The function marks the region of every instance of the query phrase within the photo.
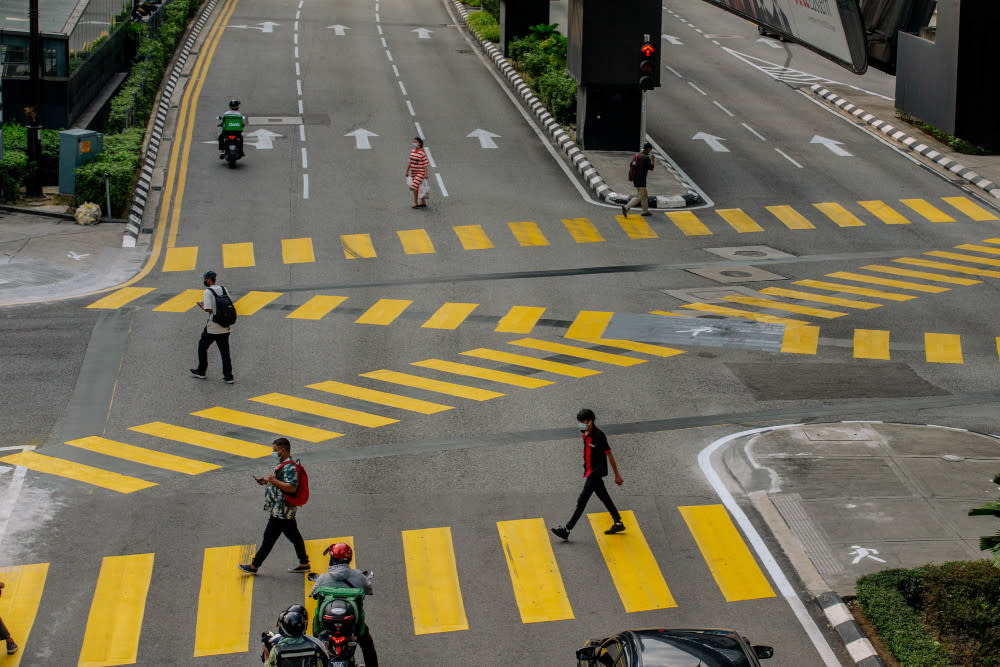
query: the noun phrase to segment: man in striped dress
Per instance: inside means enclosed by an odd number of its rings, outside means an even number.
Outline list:
[[[429,160],[423,146],[423,140],[419,137],[415,137],[412,144],[412,149],[410,153],[406,170],[404,175],[413,194],[413,208],[426,207],[427,189],[426,181],[428,173]]]

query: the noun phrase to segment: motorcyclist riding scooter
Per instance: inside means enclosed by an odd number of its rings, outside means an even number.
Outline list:
[[[227,159],[227,143],[230,138],[235,140],[239,158],[245,155],[243,148],[243,132],[247,119],[239,110],[240,104],[239,100],[232,99],[228,102],[230,110],[217,117],[219,121],[218,125],[222,128],[218,138],[219,159]]]
[[[326,667],[329,662],[329,656],[322,642],[314,637],[305,634],[308,623],[308,611],[301,605],[293,604],[279,615],[276,625],[279,633],[263,632],[261,636],[263,647],[261,659],[266,667]]]
[[[353,556],[353,549],[347,543],[336,543],[324,549],[324,554],[329,554],[329,570],[315,578],[310,596],[318,601],[313,626],[315,634],[325,641],[334,661],[346,650],[349,658],[354,649],[344,644],[354,641],[361,649],[366,667],[377,667],[378,661],[370,630],[366,623],[363,602],[365,595],[371,595],[374,574],[370,571],[360,571],[349,566]]]

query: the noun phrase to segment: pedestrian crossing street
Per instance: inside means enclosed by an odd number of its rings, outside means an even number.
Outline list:
[[[449,235],[433,238],[440,231],[421,228],[395,231],[396,238],[373,237],[370,233],[341,234],[336,251],[325,246],[328,256],[319,255],[313,237],[281,239],[280,248],[243,241],[222,244],[220,252],[208,248],[199,268],[200,247],[196,246],[175,246],[167,249],[162,266],[163,272],[174,272],[217,269],[219,260],[225,269],[254,267],[259,262],[293,264],[306,264],[337,259],[373,259],[382,254],[430,255],[438,252],[439,247],[458,247],[467,251],[549,246],[559,236],[566,235],[577,244],[602,243],[609,239],[649,240],[677,236],[707,236],[729,232],[752,233],[775,229],[796,231],[861,227],[871,224],[900,225],[925,222],[940,223],[998,221],[997,215],[964,197],[942,197],[943,204],[919,198],[900,199],[897,205],[878,200],[862,200],[845,205],[835,202],[814,203],[807,211],[784,205],[767,206],[759,212],[747,212],[740,208],[720,209],[705,212],[669,211],[664,214],[673,227],[664,227],[654,220],[654,226],[638,215],[614,216],[617,226],[582,218],[561,219],[561,225],[542,225],[533,221],[508,222],[504,227],[487,228],[479,224],[453,226]]]
[[[477,627],[476,612],[484,601],[465,600],[451,526],[402,530],[396,547],[379,542],[378,559],[401,559],[414,636],[463,631]],[[137,663],[148,592],[158,572],[155,553],[104,556],[92,594],[78,664],[92,666]],[[258,646],[251,620],[267,617],[269,626],[281,608],[254,611],[253,596],[256,578],[241,573],[236,566],[253,558],[254,544],[205,547],[201,567],[196,622],[191,642],[193,657],[251,652]],[[621,512],[627,531],[610,537],[603,532],[612,523],[608,513],[592,513],[574,530],[573,541],[587,543],[592,533],[605,564],[595,559],[591,586],[610,581],[626,613],[678,608],[679,603],[668,586],[681,570],[676,551],[653,552],[634,511]],[[521,518],[497,521],[493,548],[500,550],[507,565],[512,597],[492,596],[487,606],[513,605],[524,624],[574,619],[573,591],[568,589],[559,568],[560,543],[551,537],[544,518]],[[698,602],[713,598],[728,603],[777,597],[772,587],[723,505],[677,506],[690,536],[670,535],[670,544],[686,548],[688,539],[703,559],[704,581],[713,581],[716,590],[701,589]],[[49,562],[0,567],[0,580],[7,584],[0,599],[0,615],[23,648],[3,664],[15,667],[24,656],[26,664],[37,664],[30,634],[44,596],[66,597],[64,591],[46,592]],[[352,535],[305,541],[314,571],[321,572],[327,560],[321,551],[333,541],[350,543],[365,567],[395,571],[388,562],[376,563]],[[312,584],[305,576],[284,575],[277,562],[263,565],[262,574],[299,580],[297,586],[289,585],[290,601],[300,594],[311,616],[316,604],[307,597]],[[379,625],[379,596],[367,606],[381,638],[408,631]],[[404,590],[404,582],[379,579],[379,590]],[[478,577],[504,577],[504,573],[470,566]],[[458,529],[458,540],[477,538],[463,533],[469,527]],[[685,565],[687,579],[701,564]],[[658,525],[659,517],[645,517],[643,521]],[[171,632],[189,632],[186,623]],[[64,614],[59,622],[74,622]]]

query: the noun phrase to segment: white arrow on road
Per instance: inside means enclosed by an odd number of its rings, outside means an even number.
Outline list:
[[[496,138],[500,138],[501,136],[482,129],[476,129],[468,134],[466,138],[477,138],[480,142],[482,149],[496,149],[498,148],[497,144],[492,140]]]
[[[335,25],[327,26],[328,29],[333,29],[335,32],[335,36],[346,36],[346,30],[350,30],[351,28],[347,26],[337,24]]]
[[[675,37],[675,36],[663,34],[661,39],[667,40],[669,44],[676,45],[683,45],[679,38]]]
[[[362,150],[371,149],[372,147],[369,140],[370,137],[375,137],[380,136],[375,133],[360,127],[359,129],[355,130],[344,135],[345,136],[354,137],[356,142],[356,149]]]
[[[762,42],[768,46],[775,49],[781,49],[783,48],[780,43],[772,39],[764,37],[762,37],[755,41]]]
[[[228,28],[247,29],[254,29],[259,30],[263,33],[273,33],[273,28],[281,24],[268,21],[266,22],[259,23],[253,26],[243,25],[229,25]]]
[[[273,149],[273,138],[284,136],[263,128],[262,128],[246,135],[257,139],[256,143],[246,144],[253,146],[257,149],[262,150]]]
[[[83,259],[90,256],[90,253],[79,254],[73,251],[69,251],[67,257],[76,261]]]
[[[817,135],[815,135],[810,142],[812,144],[820,144],[825,146],[837,156],[853,156],[850,152],[840,147],[842,143],[838,141]]]
[[[726,140],[724,138],[715,136],[704,132],[699,132],[691,138],[694,140],[703,140],[714,152],[731,152],[721,142]]]
[[[430,35],[433,31],[429,29],[425,28],[418,28],[411,31],[418,33],[418,39],[430,39]]]

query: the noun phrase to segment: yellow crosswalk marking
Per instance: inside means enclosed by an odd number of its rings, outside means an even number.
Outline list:
[[[289,314],[286,318],[291,319],[319,320],[327,315],[339,305],[349,298],[344,296],[321,295],[317,295],[312,297],[301,306]]]
[[[763,308],[791,312],[829,319],[845,316],[847,313],[782,302],[768,299],[739,295],[731,295],[723,298],[727,301],[749,305],[757,306]]]
[[[666,214],[677,228],[686,236],[712,235],[711,230],[701,222],[693,212],[687,211],[677,211],[675,212],[666,212]]]
[[[162,271],[166,272],[187,271],[194,270],[197,262],[198,250],[197,246],[189,247],[175,247],[167,248]]]
[[[866,224],[838,203],[830,202],[812,204],[813,206],[823,213],[840,227],[857,227],[864,226]]]
[[[836,292],[855,294],[895,301],[906,301],[918,298],[913,295],[895,293],[850,285],[809,279],[805,280],[795,281],[793,284]]]
[[[153,436],[246,458],[259,458],[268,456],[273,452],[271,447],[238,439],[160,422],[152,422],[146,424],[130,427],[131,430]]]
[[[508,312],[498,323],[494,331],[502,333],[529,334],[537,323],[546,309],[542,307],[536,307],[514,306]]]
[[[311,263],[315,262],[315,258],[312,239],[308,237],[303,238],[282,239],[282,255],[284,264],[307,263]]]
[[[723,505],[699,505],[678,507],[700,551],[725,599],[729,602],[775,597],[775,593],[757,564],[756,560],[737,530]]]
[[[410,374],[383,369],[359,374],[364,377],[415,388],[478,401],[483,401],[504,396],[502,393],[459,384],[436,380]]]
[[[130,493],[154,486],[156,483],[90,466],[65,460],[31,451],[24,451],[0,458],[0,462],[23,467],[40,472],[66,478],[104,488],[121,493]]]
[[[226,268],[232,268],[251,267],[255,266],[254,247],[252,242],[244,242],[240,243],[227,243],[222,245],[223,266]]]
[[[985,246],[974,244],[962,244],[954,247],[958,249],[994,255],[1000,255],[1000,248]]]
[[[116,458],[133,461],[153,467],[194,475],[220,468],[220,466],[210,463],[195,460],[131,445],[97,436],[88,436],[83,438],[67,441],[65,444],[85,450]]]
[[[865,359],[871,359],[890,360],[890,355],[889,342],[890,332],[885,330],[877,330],[855,329],[854,334],[854,358]]]
[[[975,275],[996,278],[1000,278],[1000,271],[985,269],[980,269],[959,265],[916,258],[898,258],[891,260],[895,262],[936,269],[941,270],[945,270],[968,275]]]
[[[716,209],[716,213],[721,217],[732,227],[741,233],[756,232],[760,232],[764,231],[762,227],[741,209]]]
[[[626,528],[625,532],[609,536],[604,534],[605,529],[613,523],[609,513],[591,513],[587,515],[595,537],[626,612],[630,613],[678,607],[665,581],[660,568],[646,540],[632,511],[621,511],[621,517]]]
[[[794,230],[815,229],[815,226],[806,218],[790,206],[784,205],[768,206],[765,208],[771,213],[788,228]]]
[[[353,536],[343,536],[330,538],[304,540],[306,551],[311,567],[311,572],[319,574],[328,571],[329,555],[322,553],[326,548],[335,543],[347,543],[354,552],[355,548]],[[307,573],[303,575],[304,587],[304,605],[310,614],[310,623],[308,633],[312,634],[312,619],[315,613],[316,603],[309,595],[315,582],[309,581]],[[349,563],[350,567],[356,567],[356,552]]]
[[[481,225],[463,225],[453,227],[454,230],[465,250],[471,250],[492,249],[494,246]]]
[[[254,314],[282,295],[283,294],[278,292],[258,291],[250,291],[234,303],[237,314],[241,316],[248,316]]]
[[[108,665],[136,664],[139,639],[153,567],[154,553],[140,554],[104,557],[102,563],[90,609],[78,665],[82,667],[102,667]]]
[[[650,311],[649,310],[649,314],[659,315],[663,316],[682,317],[692,317],[691,315],[682,313],[678,313],[666,311],[658,310]]]
[[[179,313],[186,312],[195,306],[202,298],[204,291],[197,289],[188,289],[169,299],[162,304],[154,308],[153,311]]]
[[[306,386],[308,388],[357,399],[386,406],[393,407],[423,414],[433,414],[452,409],[453,406],[445,405],[366,388],[334,381],[326,381]]]
[[[574,619],[573,613],[543,519],[535,518],[497,522],[498,532],[507,564],[515,597],[523,623],[530,623]]]
[[[365,258],[374,258],[376,255],[370,235],[366,233],[354,234],[341,235],[341,241],[344,254],[346,259]]]
[[[88,309],[117,309],[153,291],[156,288],[148,287],[127,287],[118,290],[94,302],[87,306]]]
[[[817,351],[820,328],[816,326],[787,326],[784,331],[781,350],[783,353],[815,355]]]
[[[483,367],[436,359],[430,359],[411,363],[415,366],[437,370],[442,372],[478,378],[525,388],[537,388],[553,384],[553,382],[528,376],[485,368]]]
[[[960,336],[955,334],[925,333],[925,349],[927,363],[947,363],[964,364]]]
[[[598,374],[602,371],[576,366],[503,351],[484,348],[480,348],[463,352],[460,354],[502,363],[521,366],[555,374],[576,378],[582,378]]]
[[[243,574],[236,565],[251,562],[255,549],[254,545],[236,545],[221,547],[205,548],[196,621],[196,631],[194,657],[248,652],[254,576]]]
[[[1000,337],[996,337],[995,339],[998,353],[998,357],[1000,357]]]
[[[531,338],[525,338],[509,342],[510,344],[551,353],[576,357],[619,366],[632,366],[647,362],[646,360],[627,356],[602,352],[570,345]]]
[[[910,270],[905,268],[879,265],[868,265],[860,268],[870,271],[910,277],[966,286],[983,283],[982,281],[973,279],[962,278],[923,271]]]
[[[0,567],[0,580],[6,585],[0,598],[0,616],[11,635],[19,643],[19,651],[13,655],[0,658],[0,663],[7,667],[18,667],[30,641],[30,633],[35,621],[47,575],[48,562],[28,565]]]
[[[970,262],[969,263],[1000,267],[1000,259],[987,258],[945,251],[926,251],[925,255],[960,261]]]
[[[508,225],[516,239],[521,246],[548,246],[549,243],[535,222],[526,221],[524,222],[509,222]]]
[[[562,219],[563,224],[573,238],[575,242],[581,243],[604,242],[604,238],[588,218],[574,218],[572,219]]]
[[[898,224],[910,224],[910,221],[890,206],[879,200],[871,200],[867,201],[858,201],[858,203],[884,223],[893,225]]]
[[[406,254],[428,254],[436,252],[426,229],[414,229],[412,230],[402,230],[396,231],[401,243]]]
[[[691,304],[685,304],[681,307],[705,312],[709,312],[730,317],[734,317],[767,323],[788,324],[796,325],[809,323],[804,321],[786,318],[782,318],[756,312],[704,303],[695,303]]]
[[[314,443],[320,442],[341,436],[341,433],[326,430],[237,410],[221,407],[212,407],[192,413],[192,415],[225,423],[252,428],[270,433],[275,433]]]
[[[420,635],[469,629],[459,582],[450,527],[441,527],[416,530],[406,530],[401,532],[407,578],[407,583],[415,634]]]
[[[580,340],[593,340],[601,338],[608,325],[614,313],[603,311],[580,311],[564,335],[565,338]]]
[[[947,214],[923,199],[900,199],[902,203],[930,221],[936,223],[956,222],[956,220]]]
[[[477,308],[479,304],[471,303],[448,302],[443,305],[425,322],[420,327],[427,328],[453,330],[463,323],[468,316]]]
[[[371,413],[350,409],[280,393],[273,393],[250,398],[251,401],[320,416],[328,419],[350,423],[371,428],[379,427],[398,422],[398,420]]]
[[[763,294],[774,296],[778,296],[813,302],[822,303],[863,310],[869,310],[879,308],[882,304],[816,294],[783,288],[769,287],[759,291]]]
[[[995,214],[979,206],[965,197],[943,197],[944,201],[949,204],[975,221],[995,221],[999,219]]]
[[[616,215],[615,218],[625,233],[632,239],[653,239],[658,238],[658,234],[653,230],[643,217],[636,215],[631,215],[627,217]]]
[[[864,275],[851,272],[835,272],[826,275],[832,278],[851,280],[859,282],[868,283],[905,289],[927,293],[942,293],[950,290],[951,288],[897,280]]]
[[[390,324],[408,307],[412,304],[412,300],[388,299],[380,299],[359,317],[355,321],[356,324],[364,324],[385,326]]]

